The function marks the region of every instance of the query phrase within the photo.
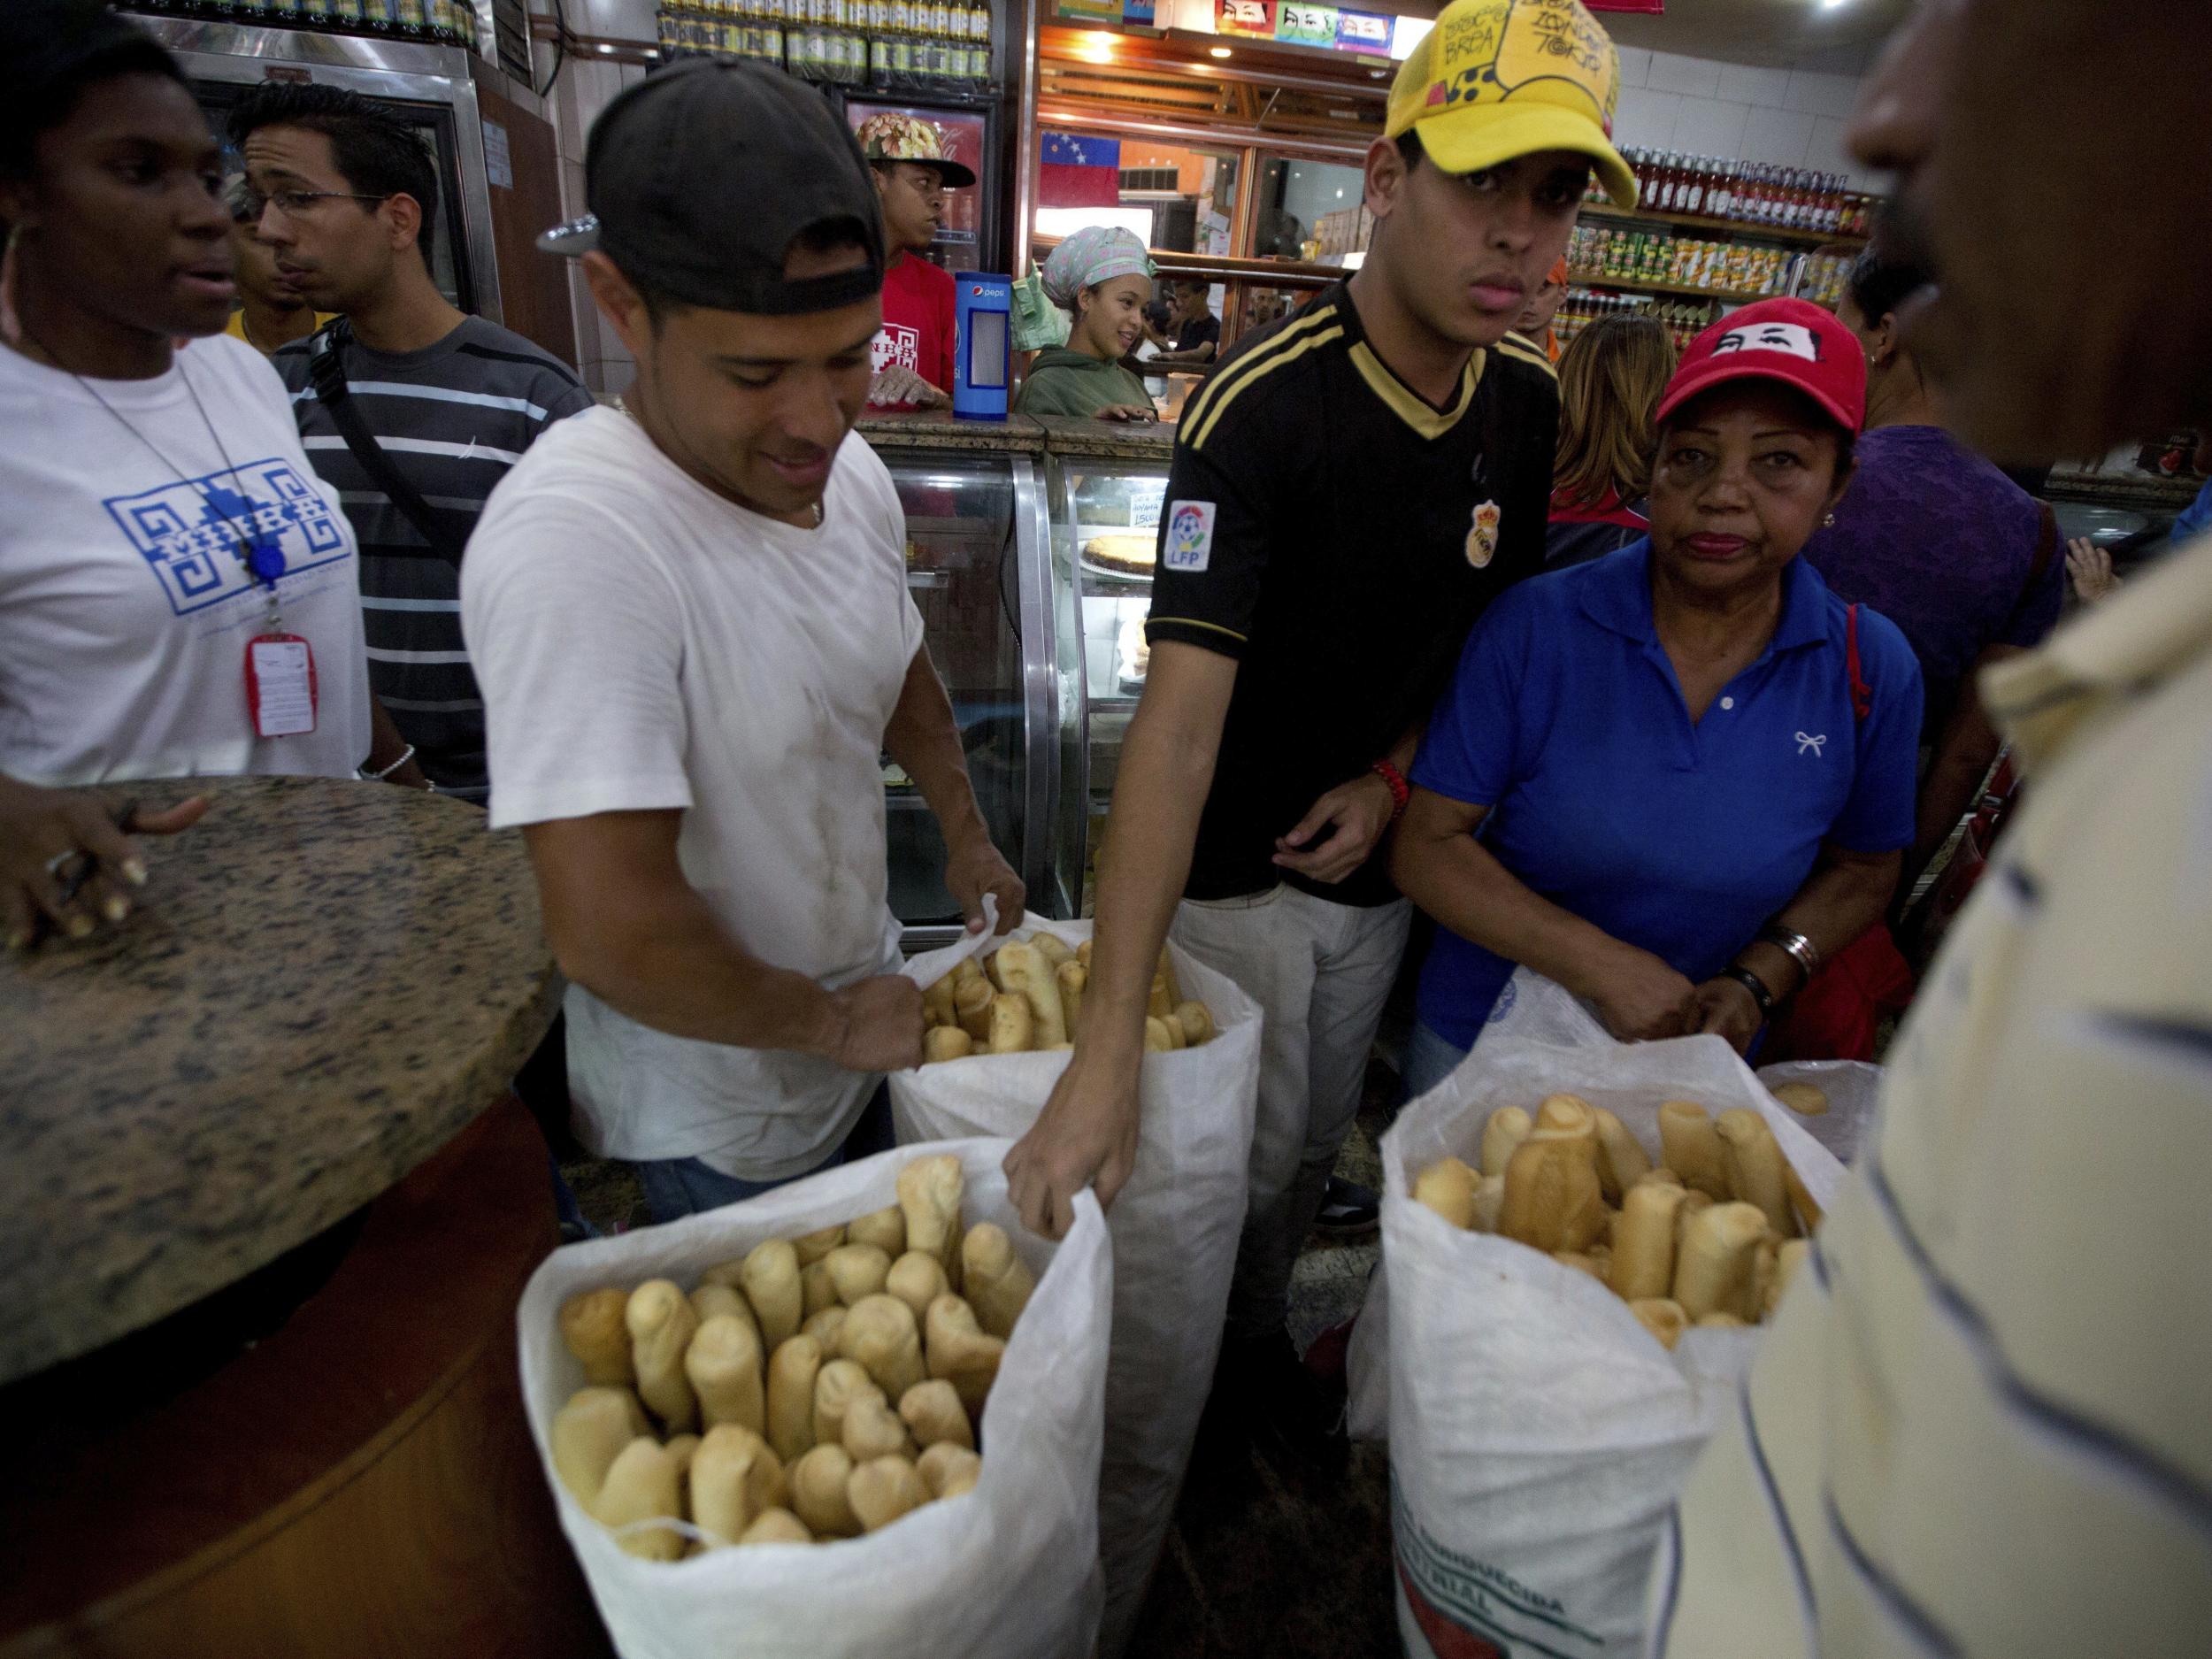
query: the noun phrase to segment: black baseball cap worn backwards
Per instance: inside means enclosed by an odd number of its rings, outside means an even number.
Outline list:
[[[618,95],[593,123],[586,165],[588,217],[549,230],[537,240],[541,250],[572,257],[597,249],[638,286],[690,305],[761,315],[789,315],[838,309],[879,293],[886,265],[876,189],[856,141],[818,93],[778,72],[749,63],[696,59],[654,74]],[[852,269],[794,281],[784,275],[789,251],[808,233],[849,241],[866,251],[866,262]]]

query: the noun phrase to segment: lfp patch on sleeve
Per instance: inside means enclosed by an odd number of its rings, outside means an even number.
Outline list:
[[[1166,569],[1186,572],[1203,572],[1209,566],[1213,541],[1217,504],[1209,501],[1177,500],[1171,504],[1164,539],[1164,563]]]

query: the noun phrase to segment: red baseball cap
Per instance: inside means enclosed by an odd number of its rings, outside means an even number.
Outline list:
[[[1868,371],[1859,342],[1830,311],[1805,300],[1782,297],[1746,305],[1709,326],[1693,341],[1655,408],[1655,425],[1663,423],[1683,403],[1719,385],[1739,380],[1756,378],[1780,381],[1805,394],[1854,435],[1863,426]]]

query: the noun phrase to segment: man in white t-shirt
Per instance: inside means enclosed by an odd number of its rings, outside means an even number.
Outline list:
[[[884,259],[873,188],[856,142],[810,89],[751,65],[700,62],[654,76],[615,99],[593,128],[587,165],[592,219],[549,234],[541,245],[580,256],[596,302],[638,361],[626,412],[591,410],[546,433],[492,494],[463,568],[463,624],[487,703],[493,827],[523,826],[537,872],[549,938],[568,978],[569,1060],[581,1138],[595,1152],[639,1163],[657,1219],[733,1201],[846,1156],[882,1072],[918,1064],[924,1029],[918,987],[898,974],[899,928],[888,908],[882,755],[911,774],[944,830],[948,885],[979,930],[989,893],[1005,927],[1022,912],[1023,886],[991,843],[968,780],[957,728],[905,584],[903,515],[885,467],[849,431],[866,398]]]

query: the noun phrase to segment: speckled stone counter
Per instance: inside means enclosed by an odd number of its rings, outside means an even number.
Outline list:
[[[520,838],[488,834],[478,809],[385,785],[313,780],[215,780],[104,790],[161,806],[198,792],[213,803],[199,826],[176,839],[146,838],[152,878],[126,925],[81,942],[53,941],[0,967],[0,1383],[109,1342],[217,1290],[329,1226],[405,1177],[498,1099],[552,1018],[559,992]]]
[[[1037,421],[1014,415],[1002,421],[962,419],[941,411],[911,412],[867,415],[856,426],[862,436],[876,449],[903,449],[995,453],[1016,452],[1039,454],[1043,449],[1043,432]]]
[[[1039,417],[1045,432],[1048,452],[1087,457],[1167,463],[1171,455],[1177,429],[1173,423],[1133,423],[1060,416]]]

